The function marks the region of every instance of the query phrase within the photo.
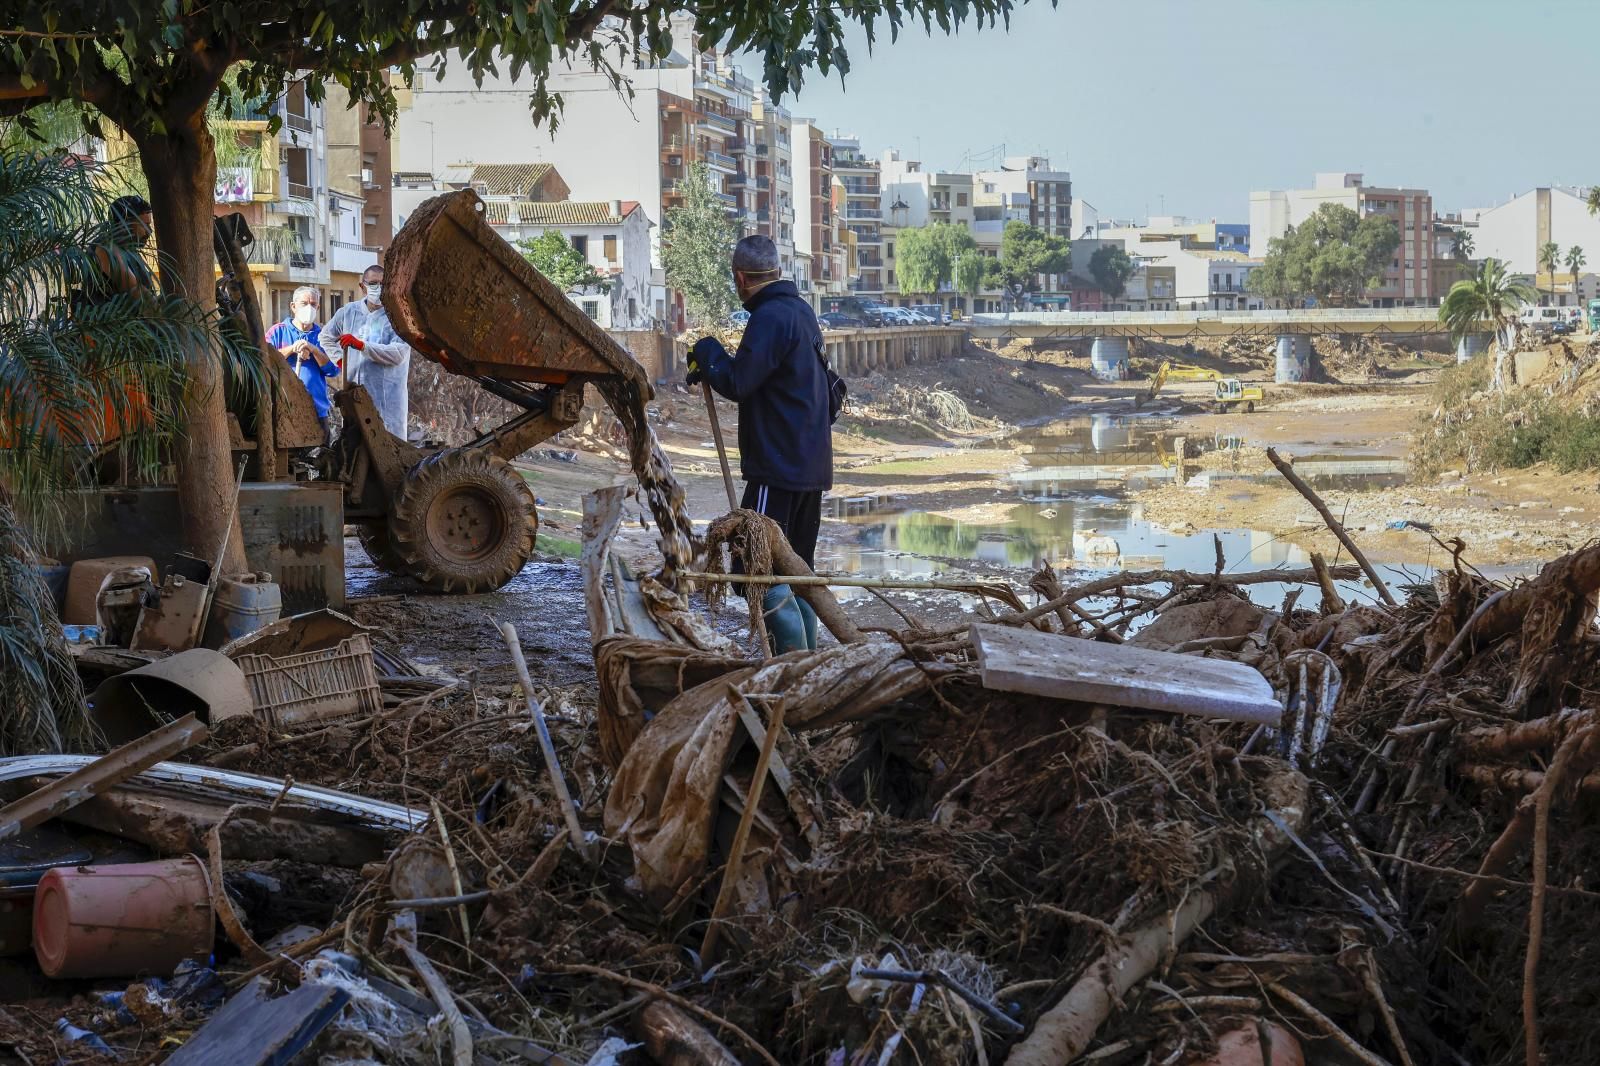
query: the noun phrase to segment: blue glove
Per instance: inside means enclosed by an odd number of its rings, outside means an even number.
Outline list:
[[[704,337],[697,341],[691,349],[687,361],[687,370],[686,383],[691,386],[697,385],[705,379],[705,372],[712,362],[727,358],[726,348],[714,337]]]

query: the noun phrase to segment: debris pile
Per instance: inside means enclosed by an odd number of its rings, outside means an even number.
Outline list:
[[[688,600],[608,555],[622,494],[608,489],[590,499],[583,556],[598,692],[540,690],[528,679],[514,631],[504,630],[519,684],[381,682],[380,699],[306,722],[257,711],[160,725],[112,755],[0,760],[13,800],[0,814],[0,833],[77,833],[58,853],[74,868],[198,855],[208,888],[191,902],[220,924],[212,959],[178,944],[157,973],[102,974],[50,1012],[0,1017],[0,1038],[32,1061],[51,1061],[66,1040],[80,1062],[161,1053],[172,1063],[285,1061],[300,1050],[322,1062],[1063,1063],[1432,1062],[1587,1061],[1592,1039],[1595,826],[1586,800],[1600,771],[1596,616],[1600,546],[1577,551],[1509,589],[1479,578],[1460,557],[1431,584],[1394,592],[1374,581],[1382,606],[1346,605],[1337,586],[1371,567],[1329,515],[1360,565],[1229,573],[1168,571],[1122,572],[1067,588],[1047,566],[1029,584],[1036,601],[984,584],[981,623],[862,632],[761,516],[734,511],[712,537],[743,564],[676,568],[678,588],[783,579],[815,606],[835,642],[769,659],[717,631]],[[263,655],[301,645],[309,623],[290,619],[250,642]],[[1293,589],[1282,603],[1251,602],[1266,583]],[[667,475],[660,510],[675,510]]]

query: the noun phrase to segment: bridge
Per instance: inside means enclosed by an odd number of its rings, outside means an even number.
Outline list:
[[[1230,311],[1020,312],[1005,314],[975,314],[968,319],[974,338],[1089,339],[1104,337],[1147,337],[1167,340],[1317,334],[1440,335],[1449,332],[1439,320],[1437,307]]]
[[[1035,341],[1089,339],[1093,341],[1092,364],[1097,376],[1110,379],[1126,378],[1128,338],[1149,338],[1171,341],[1260,337],[1275,337],[1278,350],[1278,382],[1304,381],[1309,375],[1312,356],[1310,337],[1316,334],[1377,335],[1393,337],[1436,337],[1449,335],[1435,307],[1228,311],[1024,312],[974,315],[967,321],[973,337],[1000,341],[1029,340]]]

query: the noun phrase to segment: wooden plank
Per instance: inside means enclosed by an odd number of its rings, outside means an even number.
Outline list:
[[[6,839],[60,815],[188,748],[205,741],[209,735],[206,726],[189,714],[128,743],[0,809],[0,839]]]
[[[766,733],[765,727],[747,699],[740,698],[735,705],[741,721],[758,747],[764,746]],[[770,771],[773,779],[786,799],[792,790],[792,777],[783,760],[780,752],[775,749],[772,753]]]
[[[168,1066],[283,1066],[293,1060],[340,1012],[349,999],[349,992],[331,985],[306,983],[284,996],[269,998],[263,981],[259,977],[234,996],[181,1047],[166,1060]]]
[[[584,584],[585,598],[592,643],[597,643],[614,632],[616,623],[609,608],[604,582],[608,566],[609,546],[620,524],[624,489],[616,486],[597,490],[583,497],[582,544],[580,567]]]
[[[973,623],[970,632],[977,651],[983,685],[991,690],[1015,692],[1057,699],[1277,725],[1284,713],[1269,683],[1258,671],[1241,663],[1103,643],[1025,628],[988,623]]]

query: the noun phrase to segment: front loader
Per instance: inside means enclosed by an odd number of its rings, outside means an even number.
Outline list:
[[[522,409],[508,421],[458,448],[418,446],[387,430],[366,391],[358,385],[344,388],[334,398],[344,426],[336,443],[314,454],[315,477],[343,483],[346,521],[357,526],[361,542],[377,566],[441,593],[477,593],[501,587],[523,568],[534,548],[538,520],[533,493],[511,460],[579,420],[585,384],[620,378],[645,399],[652,395],[648,378],[638,362],[488,226],[482,201],[469,189],[433,197],[412,215],[386,254],[383,300],[392,324],[415,352]],[[255,417],[261,468],[283,478],[297,454],[311,454],[313,442],[304,415],[311,403],[295,377],[280,374],[270,418]],[[262,440],[261,425],[269,426],[270,447]]]

